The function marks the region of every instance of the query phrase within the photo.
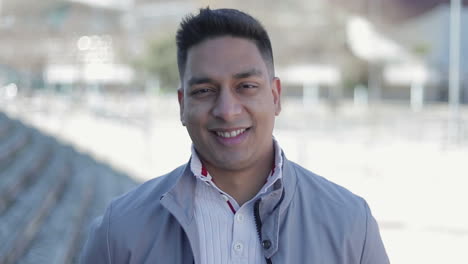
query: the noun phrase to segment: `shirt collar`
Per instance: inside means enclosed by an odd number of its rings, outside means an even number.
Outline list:
[[[275,153],[275,160],[269,175],[263,187],[259,192],[257,196],[264,193],[268,191],[271,186],[277,181],[282,181],[282,171],[283,163],[282,150],[277,141],[273,136],[274,151]],[[194,176],[198,179],[202,181],[211,185],[215,185],[212,177],[209,173],[206,168],[202,163],[197,153],[193,144],[192,145],[191,150],[192,156],[190,162],[190,168]]]

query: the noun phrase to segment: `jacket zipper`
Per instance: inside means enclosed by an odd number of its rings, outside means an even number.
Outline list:
[[[261,200],[262,199],[257,199],[254,204],[254,216],[256,228],[258,236],[259,236],[260,242],[262,245],[263,246],[262,234],[261,232],[262,228],[262,224],[259,211],[259,207]],[[272,262],[270,258],[265,258],[267,264],[272,264]]]

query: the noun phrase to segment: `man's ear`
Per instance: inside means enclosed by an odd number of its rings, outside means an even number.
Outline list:
[[[183,126],[185,126],[184,115],[184,90],[182,86],[180,86],[177,90],[177,94],[178,98],[180,113],[180,119],[182,123]]]
[[[273,98],[275,106],[275,115],[277,116],[280,114],[281,110],[281,90],[282,92],[281,82],[279,78],[275,76],[272,82],[272,90]]]

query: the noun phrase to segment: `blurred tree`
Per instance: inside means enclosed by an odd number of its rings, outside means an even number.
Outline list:
[[[176,56],[176,47],[174,37],[173,35],[167,34],[150,40],[145,51],[135,62],[136,69],[142,71],[148,79],[158,80],[161,91],[172,91],[178,88],[179,79]]]
[[[426,56],[431,52],[431,48],[429,44],[427,43],[418,43],[411,47],[411,49],[412,53],[421,58],[423,58]]]

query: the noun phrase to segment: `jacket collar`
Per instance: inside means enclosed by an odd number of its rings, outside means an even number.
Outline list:
[[[293,166],[293,162],[289,161],[285,156],[283,152],[283,181],[284,197],[280,205],[279,211],[282,215],[289,205],[293,197],[296,190],[297,184],[297,177],[296,172]]]
[[[168,209],[177,219],[182,225],[190,225],[193,219],[194,215],[194,200],[193,198],[195,194],[195,179],[192,175],[190,168],[190,159],[189,162],[184,165],[182,169],[177,171],[173,173],[168,176],[167,180],[171,182],[167,191],[163,195],[160,200],[162,205]]]
[[[269,240],[272,244],[268,249],[264,249],[265,257],[271,258],[278,249],[279,245],[279,229],[282,217],[290,204],[295,192],[297,183],[297,177],[293,165],[293,163],[286,159],[286,158],[283,152],[283,174],[282,181],[277,181],[275,184],[275,190],[270,194],[264,197],[263,198],[260,204],[260,216],[262,223],[262,228],[261,232],[262,236],[262,240]]]
[[[263,223],[261,232],[263,240],[270,240],[271,244],[270,248],[265,250],[265,255],[268,259],[278,250],[279,236],[279,227],[281,222],[281,218],[290,204],[296,190],[297,180],[297,176],[292,162],[288,160],[282,152],[283,160],[283,177],[275,182],[275,190],[269,194],[262,198],[260,206],[260,215]],[[161,203],[179,222],[186,233],[189,239],[195,259],[199,259],[199,252],[198,248],[199,240],[199,236],[197,228],[193,221],[194,217],[194,197],[195,193],[196,179],[192,174],[189,161],[183,168],[170,175],[167,180],[172,181],[171,187],[168,190],[160,199]]]
[[[169,175],[168,176],[167,180],[172,182],[171,186],[165,194],[161,197],[160,202],[177,220],[186,234],[190,244],[194,258],[194,263],[200,263],[199,235],[197,227],[193,220],[194,218],[194,208],[195,182],[196,178],[191,175],[190,166],[190,160],[181,171],[179,170]]]
[[[190,168],[190,159],[183,167],[181,170],[177,170],[176,173],[170,175],[167,180],[171,181],[172,183],[165,194],[161,198],[161,202],[167,209],[171,208],[171,213],[178,216],[177,218],[181,223],[189,225],[193,221],[194,215],[194,198],[195,193],[196,179],[193,175]],[[279,208],[280,215],[288,208],[296,188],[297,177],[291,161],[288,160],[283,152],[281,153],[283,160],[283,177],[275,182],[274,191],[275,195],[265,197],[265,200],[272,199],[270,208],[262,207],[265,209],[264,213],[271,214],[271,210]]]

